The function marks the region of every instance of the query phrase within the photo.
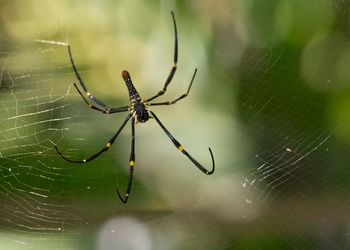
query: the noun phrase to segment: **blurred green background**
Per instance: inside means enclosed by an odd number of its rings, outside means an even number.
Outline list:
[[[338,0],[300,0],[140,1],[83,0],[72,1],[14,0],[0,2],[0,211],[0,231],[1,249],[265,249],[350,249],[350,184],[349,150],[350,140],[350,43],[349,36],[350,2]],[[205,176],[185,157],[180,154],[153,120],[136,126],[136,160],[133,189],[128,204],[122,204],[115,193],[115,187],[124,190],[127,184],[130,147],[130,124],[126,127],[110,150],[88,164],[71,164],[58,157],[52,146],[57,144],[64,154],[73,159],[82,159],[100,150],[124,120],[125,114],[105,115],[88,108],[72,86],[76,80],[70,64],[66,47],[58,44],[39,42],[43,40],[70,43],[79,71],[92,93],[112,107],[128,105],[127,91],[121,76],[122,69],[128,70],[141,97],[146,98],[160,91],[172,65],[174,37],[170,10],[175,12],[179,38],[179,55],[178,70],[167,92],[159,101],[173,100],[185,92],[196,67],[198,72],[189,96],[175,105],[152,108],[167,128],[199,162],[210,169],[209,145],[213,150],[217,168],[213,176]]]

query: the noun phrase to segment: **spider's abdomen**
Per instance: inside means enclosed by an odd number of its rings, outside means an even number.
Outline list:
[[[138,97],[139,95],[137,91],[132,82],[130,75],[128,71],[124,70],[122,73],[123,80],[125,81],[126,86],[128,90],[130,99],[132,99],[134,97]]]
[[[145,107],[143,103],[139,103],[135,105],[135,110],[137,118],[137,121],[143,123],[149,120],[149,114]]]

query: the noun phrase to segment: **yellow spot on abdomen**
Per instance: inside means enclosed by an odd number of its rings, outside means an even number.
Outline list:
[[[130,161],[130,166],[134,166],[135,162],[134,161]]]
[[[107,143],[106,146],[108,148],[109,148],[113,145],[111,143]]]
[[[178,145],[178,150],[183,151],[184,149],[182,145],[180,145],[179,147]]]

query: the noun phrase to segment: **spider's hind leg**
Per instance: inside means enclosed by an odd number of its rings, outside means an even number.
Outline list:
[[[158,118],[151,110],[150,112],[159,125],[167,135],[179,151],[181,152],[188,157],[193,164],[200,170],[207,175],[210,175],[214,173],[215,169],[215,163],[213,154],[211,148],[209,148],[210,156],[211,154],[212,166],[212,170],[210,170],[210,171],[205,168],[196,160],[187,152],[184,148],[171,134],[165,127]]]
[[[131,122],[131,132],[132,130],[131,139],[131,151],[129,165],[129,176],[127,188],[124,196],[126,197],[124,198],[123,198],[118,189],[117,187],[116,190],[118,196],[123,203],[127,203],[129,197],[131,192],[132,182],[133,178],[133,174],[135,162],[135,118],[133,115]]]
[[[111,147],[122,130],[132,115],[131,112],[126,118],[123,123],[118,130],[114,135],[108,142],[105,146],[105,147],[100,150],[100,151],[89,157],[85,159],[81,160],[72,160],[68,158],[61,153],[56,145],[55,144],[55,149],[58,154],[65,160],[72,163],[86,163],[95,159],[103,153],[111,148]]]

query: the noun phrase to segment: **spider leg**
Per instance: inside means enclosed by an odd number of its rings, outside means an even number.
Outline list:
[[[88,158],[81,160],[72,160],[63,155],[59,150],[57,146],[58,145],[55,145],[55,149],[58,154],[65,160],[72,163],[86,163],[96,158],[106,151],[109,150],[122,130],[132,115],[132,113],[130,113],[126,118],[123,123],[118,130],[108,142],[103,149],[102,149],[98,152]]]
[[[171,134],[165,127],[158,118],[152,111],[149,111],[153,117],[157,122],[170,139],[177,148],[180,151],[189,158],[196,167],[200,170],[207,175],[210,175],[214,173],[215,169],[215,163],[213,154],[210,147],[209,146],[209,151],[211,156],[212,162],[212,169],[213,170],[209,171],[205,168],[192,157],[184,148]]]
[[[101,112],[105,114],[108,114],[122,112],[128,111],[129,106],[125,106],[118,108],[101,108],[90,103],[83,95],[80,90],[74,82],[74,86],[84,101],[88,106],[88,107]]]
[[[94,105],[90,104],[75,84],[74,85],[80,95],[84,100],[90,108],[94,109],[106,114],[120,112],[124,112],[126,107],[114,108],[110,108],[105,104],[92,95],[88,90],[87,86],[86,85],[82,79],[80,75],[74,62],[72,54],[70,45],[67,45],[69,57],[70,59],[71,65],[76,76],[80,84],[88,98]],[[103,107],[102,109],[97,107],[96,105]]]
[[[196,68],[193,75],[189,86],[187,92],[176,99],[172,101],[169,101],[157,103],[151,103],[148,105],[153,106],[166,105],[170,105],[174,104],[178,101],[188,96],[189,93],[193,82],[196,75],[197,70]]]
[[[176,23],[174,13],[172,10],[171,13],[173,21],[175,38],[174,53],[173,65],[169,74],[165,82],[162,90],[161,90],[155,95],[150,98],[149,98],[145,101],[149,102],[164,94],[166,91],[168,86],[172,80],[177,68],[178,54],[178,39]]]
[[[132,184],[133,174],[135,162],[135,117],[132,117],[131,124],[131,128],[132,132],[131,137],[131,151],[129,165],[129,170],[130,172],[128,181],[128,185],[124,196],[125,196],[124,200],[118,189],[117,187],[116,190],[118,196],[123,203],[127,203],[128,199],[130,195]]]

